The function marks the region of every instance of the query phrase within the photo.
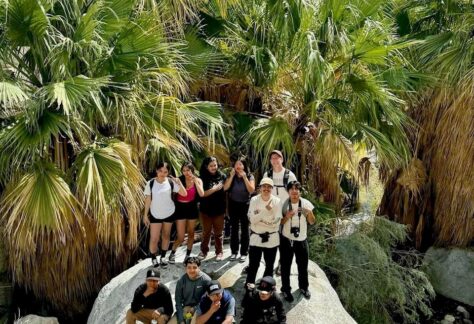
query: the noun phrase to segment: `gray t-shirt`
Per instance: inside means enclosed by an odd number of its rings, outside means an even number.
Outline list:
[[[230,186],[229,192],[229,196],[231,200],[238,202],[247,203],[249,200],[250,194],[247,189],[245,183],[244,179],[235,175],[232,181],[231,188]],[[254,180],[253,174],[248,176],[249,181]]]

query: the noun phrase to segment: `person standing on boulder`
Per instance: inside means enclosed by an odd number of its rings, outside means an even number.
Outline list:
[[[143,219],[145,226],[150,227],[150,234],[149,249],[154,267],[158,265],[157,255],[158,249],[158,244],[161,235],[161,254],[160,263],[162,267],[166,267],[167,263],[165,260],[166,253],[169,245],[171,228],[174,221],[173,216],[175,209],[175,204],[173,200],[173,194],[177,193],[182,196],[186,196],[187,192],[180,180],[169,175],[171,171],[167,162],[162,162],[157,165],[156,172],[156,177],[150,180],[146,185],[144,193],[145,195],[145,207]]]
[[[280,199],[272,194],[273,182],[270,178],[263,178],[260,183],[260,194],[251,199],[248,214],[251,229],[249,255],[249,264],[247,272],[246,285],[248,288],[248,284],[254,284],[256,275],[259,267],[262,253],[266,264],[264,276],[273,276],[273,268],[280,239],[279,232],[280,221],[282,216]]]
[[[206,290],[206,294],[202,297],[200,302],[196,311],[197,317],[196,324],[232,324],[235,316],[235,300],[228,290],[222,289],[221,284],[216,280],[211,281]]]
[[[255,181],[253,176],[249,171],[245,158],[234,155],[231,159],[233,166],[228,177],[225,182],[224,186],[224,190],[228,192],[228,208],[231,224],[231,256],[230,260],[233,261],[237,259],[237,254],[239,251],[239,242],[240,244],[240,262],[245,262],[247,257],[249,244],[249,222],[247,214],[248,212],[250,196],[255,190]],[[239,238],[239,223],[241,233]]]
[[[259,280],[255,290],[252,286],[247,291],[242,302],[243,312],[241,324],[253,324],[257,323],[274,324],[282,324],[286,323],[286,315],[282,301],[276,292],[276,283],[273,277],[267,276]]]
[[[146,282],[138,287],[135,292],[131,307],[127,312],[126,317],[126,324],[134,324],[138,321],[145,323],[149,323],[153,320],[157,321],[158,324],[164,324],[168,322],[173,312],[173,308],[171,295],[167,287],[160,283],[160,273],[158,269],[148,269],[146,277]]]
[[[273,150],[270,154],[270,161],[271,167],[268,171],[264,173],[264,177],[267,177],[272,179],[274,183],[274,186],[272,190],[272,194],[280,198],[282,204],[289,197],[288,192],[286,189],[287,185],[290,181],[296,181],[297,179],[294,173],[290,170],[283,167],[284,159],[282,152],[278,150]],[[276,271],[276,275],[280,275],[280,261],[279,259]]]
[[[284,160],[282,152],[278,150],[273,150],[270,154],[271,169],[264,173],[263,178],[267,177],[273,180],[274,185],[272,190],[272,194],[280,198],[281,202],[284,202],[289,196],[288,192],[286,188],[288,183],[291,181],[296,181],[297,179],[294,173],[290,170],[283,167]]]
[[[200,270],[200,260],[196,257],[187,257],[184,263],[186,272],[178,281],[176,285],[175,296],[177,322],[180,324],[189,324],[195,313],[196,308],[205,292],[206,287],[210,284],[211,278],[205,273]]]
[[[175,203],[176,209],[174,216],[176,222],[177,236],[172,248],[172,251],[169,257],[169,263],[175,263],[175,252],[184,240],[185,233],[186,231],[188,236],[187,241],[187,250],[185,260],[191,255],[191,253],[194,241],[194,231],[199,213],[198,208],[198,198],[204,195],[203,185],[201,179],[197,177],[194,173],[195,168],[191,162],[187,162],[182,165],[181,169],[182,175],[179,179],[185,186],[187,194],[186,196],[178,196]]]
[[[226,207],[225,198],[225,194],[223,188],[226,177],[218,168],[218,160],[214,157],[206,157],[202,163],[200,170],[200,174],[203,184],[204,194],[200,201],[200,218],[203,231],[202,234],[201,251],[197,258],[202,260],[206,258],[209,250],[209,246],[211,235],[213,232],[216,252],[216,261],[223,261],[223,241],[224,215]]]
[[[280,223],[283,225],[280,240],[280,253],[281,267],[282,293],[285,299],[291,303],[294,299],[291,292],[290,279],[290,273],[293,256],[295,256],[298,269],[298,283],[300,291],[305,298],[309,299],[311,295],[308,289],[309,285],[308,278],[308,270],[309,248],[307,237],[307,224],[311,225],[315,223],[315,217],[313,213],[314,206],[310,201],[300,196],[301,184],[297,181],[290,181],[287,187],[290,197],[283,203],[282,212],[283,217]]]

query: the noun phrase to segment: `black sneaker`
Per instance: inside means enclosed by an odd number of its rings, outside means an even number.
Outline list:
[[[160,267],[165,268],[168,266],[168,262],[163,258],[161,258],[160,261]]]
[[[311,292],[310,294],[309,290],[305,289],[300,289],[301,294],[305,297],[303,298],[310,299],[311,297]]]
[[[175,264],[175,253],[171,253],[168,259],[168,262],[171,264]]]
[[[282,291],[282,295],[285,300],[291,303],[292,302],[294,301],[294,298],[292,294],[290,293],[292,292]]]
[[[280,276],[281,276],[281,265],[279,261],[277,268],[275,270],[275,275]]]

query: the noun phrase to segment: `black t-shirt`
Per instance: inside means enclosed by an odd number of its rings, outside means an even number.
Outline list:
[[[173,304],[170,292],[168,288],[164,285],[160,283],[156,292],[146,297],[142,294],[146,291],[147,286],[145,282],[137,288],[135,292],[133,300],[131,304],[131,310],[135,313],[142,309],[151,309],[155,310],[162,307],[164,314],[171,316],[173,312]]]
[[[226,204],[225,199],[225,193],[222,187],[222,189],[218,191],[211,194],[210,196],[201,198],[200,208],[201,212],[209,216],[213,216],[222,215],[225,213]],[[206,177],[203,177],[203,188],[205,192],[210,189],[216,184],[220,183],[224,184],[226,177],[224,174],[219,171],[217,171],[215,175],[210,175]]]
[[[242,304],[243,312],[241,324],[253,324],[257,323],[274,324],[282,324],[286,323],[286,314],[283,305],[283,303],[279,296],[274,292],[268,300],[264,301],[261,300],[257,291],[252,291],[245,294]]]

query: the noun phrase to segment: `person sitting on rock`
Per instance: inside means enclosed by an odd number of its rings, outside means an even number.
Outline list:
[[[247,291],[242,302],[243,312],[241,324],[266,323],[267,324],[281,324],[286,323],[286,315],[282,301],[276,292],[276,283],[273,277],[267,276],[257,281],[256,290],[252,284]]]
[[[126,324],[134,324],[138,321],[148,324],[154,319],[159,324],[166,324],[173,312],[172,298],[168,288],[164,285],[160,283],[160,273],[158,269],[148,269],[146,277],[146,282],[138,287],[135,292],[131,306],[126,315]]]
[[[281,276],[282,284],[281,290],[284,297],[288,302],[292,302],[294,299],[291,293],[290,279],[291,263],[295,255],[298,271],[298,285],[303,296],[308,300],[311,295],[308,289],[309,284],[308,279],[308,271],[309,249],[307,238],[307,224],[311,225],[315,223],[315,217],[312,211],[314,207],[312,203],[306,199],[300,197],[301,184],[297,181],[290,181],[287,187],[290,197],[283,203],[282,212],[284,216],[281,221],[282,227],[280,242]]]
[[[226,290],[221,288],[221,284],[216,280],[212,280],[209,284],[206,290],[206,294],[202,298],[196,310],[197,319],[195,324],[229,324],[233,323],[235,312],[235,298]]]
[[[201,261],[196,257],[187,257],[184,264],[186,273],[180,278],[176,285],[175,296],[177,322],[181,324],[186,323],[186,324],[190,323],[195,313],[196,308],[205,292],[206,287],[208,286],[211,279],[208,275],[200,270]]]

